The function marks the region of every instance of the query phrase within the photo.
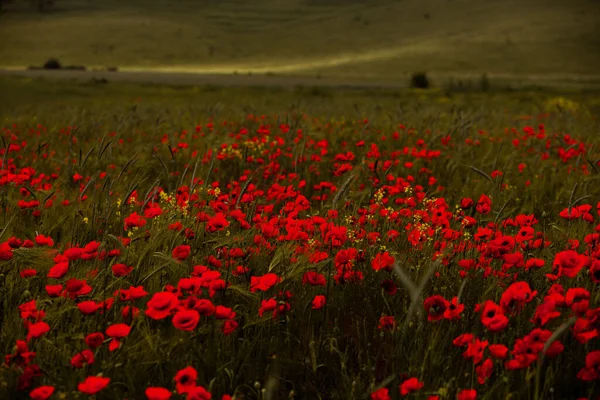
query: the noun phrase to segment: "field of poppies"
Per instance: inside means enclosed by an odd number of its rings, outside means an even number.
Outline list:
[[[125,105],[104,104],[93,112],[79,104],[33,108],[2,114],[0,153],[0,349],[4,357],[0,372],[0,397],[8,399],[307,399],[599,399],[600,386],[600,125],[595,112],[583,101],[535,94],[524,100],[509,94],[494,95],[494,102],[466,95],[459,99],[411,93],[402,108],[389,102],[373,108],[373,96],[334,114],[337,98],[318,98],[311,107],[277,105],[277,93],[268,93],[273,104],[225,112],[221,104],[237,102],[234,96],[213,107],[159,106],[134,98]]]

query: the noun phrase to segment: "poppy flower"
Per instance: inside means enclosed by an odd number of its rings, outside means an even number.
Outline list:
[[[424,309],[428,316],[428,321],[436,321],[440,320],[444,318],[444,314],[449,306],[449,303],[446,299],[439,295],[433,295],[424,300]]]
[[[227,319],[229,320],[225,320],[222,327],[222,331],[224,335],[228,335],[234,332],[238,327],[238,322],[233,319]]]
[[[453,340],[453,345],[455,346],[462,347],[467,345],[472,342],[475,338],[473,334],[469,333],[465,333],[460,335]]]
[[[83,301],[77,304],[77,306],[83,315],[92,315],[102,308],[102,304],[97,304],[95,301],[91,300],[87,301]]]
[[[419,381],[418,379],[413,377],[406,380],[401,384],[400,383],[399,389],[400,393],[402,396],[406,396],[410,393],[417,391],[423,387],[424,383]]]
[[[134,268],[130,266],[126,266],[125,264],[117,263],[119,264],[115,264],[111,267],[113,275],[116,277],[122,277],[128,275],[133,269]]]
[[[86,345],[91,348],[93,349],[101,346],[104,340],[104,335],[100,332],[96,332],[90,334],[86,336],[85,341]]]
[[[83,249],[75,247],[74,248],[70,248],[64,251],[63,254],[69,261],[74,261],[80,259],[83,253]]]
[[[214,314],[215,312],[215,307],[211,301],[207,299],[199,299],[194,305],[194,309],[202,316],[210,316]]]
[[[508,349],[506,346],[498,344],[493,344],[488,346],[488,349],[493,357],[497,359],[502,359],[500,360],[506,359],[508,353]]]
[[[39,322],[35,323],[29,325],[28,330],[27,339],[28,341],[32,339],[33,338],[38,338],[42,336],[47,333],[50,329],[50,327],[47,323],[42,321],[43,322]]]
[[[45,400],[49,399],[52,395],[56,389],[52,386],[42,386],[37,388],[36,388],[29,393],[29,397],[33,400]]]
[[[502,308],[504,313],[510,314],[518,312],[526,305],[524,304],[531,302],[538,291],[532,291],[528,284],[525,282],[516,282],[509,286],[502,295],[500,301],[500,305]]]
[[[309,284],[313,286],[326,286],[326,281],[325,276],[315,271],[308,271],[304,273],[302,281],[303,284]]]
[[[5,261],[11,260],[13,258],[13,254],[11,246],[7,243],[5,242],[0,244],[0,260]]]
[[[462,389],[457,395],[457,400],[476,400],[477,396],[477,391],[474,389]]]
[[[78,391],[88,395],[93,395],[104,389],[110,382],[110,378],[93,376],[92,377],[88,377],[82,382],[78,384]]]
[[[395,261],[394,257],[392,257],[387,251],[383,253],[378,253],[372,261],[371,264],[373,270],[378,271],[383,269],[390,272]]]
[[[158,292],[153,295],[150,301],[146,304],[147,308],[144,312],[151,318],[157,320],[163,319],[170,315],[173,310],[178,306],[179,302],[177,297],[175,294],[168,292]]]
[[[487,300],[483,307],[483,310],[481,316],[481,321],[486,328],[492,332],[498,332],[503,330],[508,324],[509,320],[504,314],[502,308],[493,302],[493,301]]]
[[[389,389],[385,388],[381,388],[371,393],[371,400],[391,400],[391,398],[389,394]]]
[[[176,385],[176,390],[178,394],[184,394],[190,391],[194,387],[196,386],[196,382],[198,377],[197,371],[193,367],[189,366],[179,371],[178,371],[174,378]]]
[[[273,273],[268,273],[262,276],[252,276],[250,284],[250,291],[254,293],[254,292],[259,291],[266,291],[277,284],[281,281],[280,277]]]
[[[108,337],[114,338],[121,339],[128,336],[131,330],[131,327],[125,324],[119,323],[118,324],[114,324],[110,326],[106,329],[106,333]]]
[[[600,260],[596,259],[594,259],[591,264],[590,267],[589,272],[591,280],[595,283],[598,284],[600,283]]]
[[[188,245],[180,245],[175,248],[172,252],[172,257],[177,260],[179,261],[183,261],[189,257],[191,253],[191,247]]]
[[[481,214],[484,215],[488,214],[491,211],[492,201],[487,195],[483,194],[479,199],[476,205],[476,211]]]
[[[224,229],[229,226],[229,222],[226,219],[224,214],[222,213],[216,213],[216,215],[208,220],[206,224],[206,230],[208,233],[212,233],[223,230]]]
[[[54,246],[54,242],[52,239],[52,238],[44,236],[45,235],[37,235],[35,239],[35,243],[39,246],[46,246],[50,247]]]
[[[488,358],[481,364],[476,367],[476,372],[478,383],[482,385],[487,381],[492,374],[493,370],[493,363],[491,358]]]
[[[33,277],[37,275],[37,270],[33,269],[26,269],[21,271],[20,272],[20,276],[23,278],[29,278]]]
[[[180,330],[186,331],[190,331],[196,328],[200,318],[200,314],[195,310],[182,310],[176,312],[172,318],[172,322],[174,327]]]
[[[389,331],[394,329],[396,325],[396,321],[394,316],[382,316],[379,321],[378,329],[379,328],[381,330],[385,330]]]
[[[571,308],[574,313],[579,316],[583,316],[587,311],[589,307],[590,292],[582,288],[571,288],[567,290],[565,297],[565,305]]]
[[[139,228],[145,226],[147,223],[146,219],[137,214],[137,212],[134,212],[124,219],[124,230],[126,231],[131,228]]]
[[[224,306],[216,306],[215,311],[215,315],[216,319],[231,319],[235,318],[236,314],[232,309]]]
[[[458,297],[453,297],[451,301],[448,303],[447,308],[444,312],[443,315],[444,318],[449,320],[460,319],[460,315],[464,310],[465,307],[464,304],[459,304],[458,301]]]
[[[587,354],[585,361],[587,365],[578,372],[577,376],[580,380],[587,381],[600,380],[600,351],[592,351]]]
[[[187,394],[186,400],[210,400],[212,397],[211,393],[207,391],[204,387],[200,386],[195,386],[188,391]]]
[[[388,295],[393,296],[398,292],[398,288],[394,281],[390,280],[385,280],[381,282],[380,286]]]
[[[312,309],[317,310],[318,310],[324,307],[326,302],[326,300],[325,296],[321,295],[316,295],[318,296],[315,296],[312,302]]]
[[[553,264],[554,268],[558,269],[559,276],[564,275],[570,278],[574,278],[581,269],[585,265],[586,261],[586,256],[580,254],[573,250],[566,250],[556,254]]]
[[[69,270],[69,266],[68,262],[61,262],[51,267],[47,275],[48,278],[59,279],[65,276]]]
[[[70,362],[71,365],[76,368],[83,368],[85,364],[89,365],[93,364],[94,360],[94,355],[89,349],[85,349],[79,353],[74,356],[73,357]]]
[[[145,395],[147,399],[148,400],[167,400],[171,398],[172,394],[172,392],[162,387],[148,387],[145,391]]]

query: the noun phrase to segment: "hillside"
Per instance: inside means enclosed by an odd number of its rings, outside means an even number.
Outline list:
[[[123,69],[140,69],[185,72],[228,73],[280,73],[388,79],[394,79],[416,70],[425,70],[434,74],[458,76],[487,73],[493,76],[542,76],[566,77],[595,75],[600,64],[600,2],[591,0],[375,0],[218,0],[105,0],[98,2],[87,0],[57,0],[53,12],[39,15],[26,1],[13,0],[0,15],[0,65],[6,67],[26,66],[43,63],[48,57],[58,57],[63,63],[93,66],[117,66]]]

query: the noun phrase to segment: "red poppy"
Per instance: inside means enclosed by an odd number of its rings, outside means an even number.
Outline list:
[[[231,319],[235,318],[236,314],[232,309],[224,306],[216,306],[215,311],[215,317],[218,319]]]
[[[180,245],[175,248],[172,252],[172,254],[173,258],[179,261],[183,261],[189,257],[191,253],[191,247],[188,245]]]
[[[190,331],[196,328],[200,318],[200,314],[195,310],[182,310],[176,312],[173,317],[172,322],[174,327],[180,330],[186,331]]]
[[[268,273],[262,276],[251,276],[250,290],[251,292],[262,291],[266,291],[277,284],[281,281],[280,277],[273,273]]]
[[[418,379],[413,377],[406,380],[401,384],[400,383],[399,389],[400,393],[402,396],[406,396],[410,393],[417,391],[423,387],[424,383],[419,381]]]
[[[197,371],[193,367],[189,366],[179,371],[178,371],[174,378],[176,385],[176,390],[178,394],[188,393],[192,388],[196,386],[196,382],[198,377]]]
[[[593,351],[588,353],[586,357],[586,366],[578,372],[577,377],[582,380],[587,381],[600,380],[600,351]]]
[[[493,302],[493,301],[487,300],[483,307],[483,310],[481,316],[481,321],[486,328],[492,332],[497,332],[503,330],[508,324],[509,320],[504,314],[502,308]]]
[[[302,281],[303,284],[309,284],[313,286],[326,286],[326,280],[324,276],[315,271],[308,271],[304,273]]]
[[[32,339],[33,338],[38,338],[42,336],[47,333],[50,329],[50,326],[45,322],[38,322],[29,325],[28,330],[27,339],[28,341]]]
[[[126,231],[131,228],[139,228],[145,226],[147,222],[146,219],[137,214],[137,212],[134,212],[124,219],[124,230],[127,230]]]
[[[133,269],[134,268],[130,266],[126,266],[125,264],[117,263],[119,264],[114,264],[111,268],[114,276],[117,277],[122,277],[128,275]]]
[[[7,261],[13,258],[13,254],[11,246],[7,243],[5,242],[0,244],[0,260],[5,261]]]
[[[177,297],[175,294],[168,292],[156,292],[147,304],[147,308],[144,312],[151,318],[157,320],[163,319],[170,315],[173,310],[178,306],[179,302]]]
[[[439,295],[433,295],[424,300],[424,305],[425,311],[428,316],[428,321],[436,321],[440,320],[444,318],[444,314],[449,306],[449,303],[446,299]]]
[[[594,259],[591,264],[590,267],[589,272],[591,280],[596,283],[600,283],[600,260],[596,259]]]
[[[500,305],[502,308],[504,313],[511,314],[521,311],[525,304],[530,302],[537,293],[537,291],[532,291],[528,284],[525,282],[516,282],[509,286],[502,295],[500,301]]]
[[[45,235],[37,235],[35,239],[36,244],[39,246],[46,246],[50,247],[54,246],[54,242],[52,239],[52,238],[44,236]]]
[[[580,254],[573,250],[566,250],[556,254],[553,264],[554,268],[558,269],[558,276],[564,275],[570,278],[574,278],[584,265],[586,264],[587,258],[586,256]]]
[[[23,278],[29,278],[33,277],[37,275],[37,270],[33,269],[26,269],[21,271],[20,272],[20,276]]]
[[[80,259],[83,253],[83,249],[75,247],[74,248],[70,248],[64,251],[63,254],[69,261],[74,261]]]
[[[204,387],[200,386],[195,386],[188,391],[187,394],[186,400],[210,400],[212,396],[210,392],[207,391]]]
[[[131,327],[125,324],[119,323],[118,324],[114,324],[110,326],[106,329],[106,333],[108,337],[114,338],[121,339],[128,336],[131,330]]]
[[[565,297],[565,305],[571,308],[574,313],[579,316],[583,316],[587,311],[589,307],[590,292],[582,288],[571,288],[567,290]]]
[[[498,344],[493,344],[488,346],[488,348],[493,358],[500,359],[502,360],[507,358],[508,353],[508,349],[506,346]]]
[[[147,400],[168,400],[172,396],[172,392],[162,387],[148,387],[145,391],[145,393]]]
[[[316,295],[318,296],[315,296],[312,302],[312,309],[318,310],[324,307],[326,302],[326,300],[325,296],[321,295]]]
[[[93,376],[92,377],[88,377],[82,382],[78,384],[78,391],[88,395],[93,395],[97,393],[106,387],[110,382],[110,378]]]
[[[371,400],[391,400],[391,398],[389,394],[389,389],[385,388],[381,388],[371,393]]]
[[[89,365],[93,364],[94,360],[94,354],[89,349],[85,349],[73,357],[70,362],[73,367],[78,368],[82,368],[86,365],[85,364]]]
[[[228,335],[234,332],[238,327],[238,322],[232,319],[227,319],[229,320],[225,320],[222,327],[222,331],[224,335]]]
[[[446,310],[444,311],[443,316],[446,319],[451,320],[456,319],[460,319],[460,315],[464,310],[465,306],[462,304],[458,303],[458,297],[453,297],[451,301],[449,302]]]
[[[371,264],[373,270],[378,271],[383,269],[390,272],[395,261],[394,257],[392,257],[387,251],[383,253],[378,253],[372,261]]]
[[[478,383],[483,385],[492,374],[493,370],[493,363],[491,358],[488,358],[481,364],[477,366],[476,371]]]
[[[394,329],[396,325],[396,321],[394,316],[382,316],[379,321],[378,329],[383,330],[392,330]]]
[[[476,400],[477,396],[477,391],[473,389],[462,389],[457,395],[457,400]]]
[[[93,349],[98,347],[101,346],[104,340],[104,335],[100,332],[96,332],[90,334],[86,336],[85,341],[87,346]]]
[[[33,400],[45,400],[49,399],[52,395],[56,389],[52,386],[42,386],[32,390],[29,394],[30,398]]]
[[[483,194],[479,199],[476,206],[476,211],[483,215],[487,214],[491,211],[492,201],[487,195]]]
[[[226,219],[224,214],[222,213],[216,213],[216,215],[208,220],[206,224],[206,231],[209,233],[213,233],[222,230],[230,225],[229,224],[229,223]]]
[[[59,279],[65,276],[69,270],[69,266],[68,262],[61,262],[51,267],[47,275],[48,278]]]

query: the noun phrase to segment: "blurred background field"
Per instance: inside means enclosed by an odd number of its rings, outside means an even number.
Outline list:
[[[329,78],[334,77],[404,83],[410,74],[419,71],[427,72],[439,84],[450,80],[479,79],[484,72],[491,80],[532,82],[538,84],[574,82],[586,86],[600,81],[600,2],[593,0],[368,0],[146,0],[57,0],[42,13],[29,0],[14,0],[4,4],[0,19],[0,67],[23,68],[44,63],[51,56],[68,65],[83,65],[89,68],[113,66],[125,71],[231,74],[283,74]]]

